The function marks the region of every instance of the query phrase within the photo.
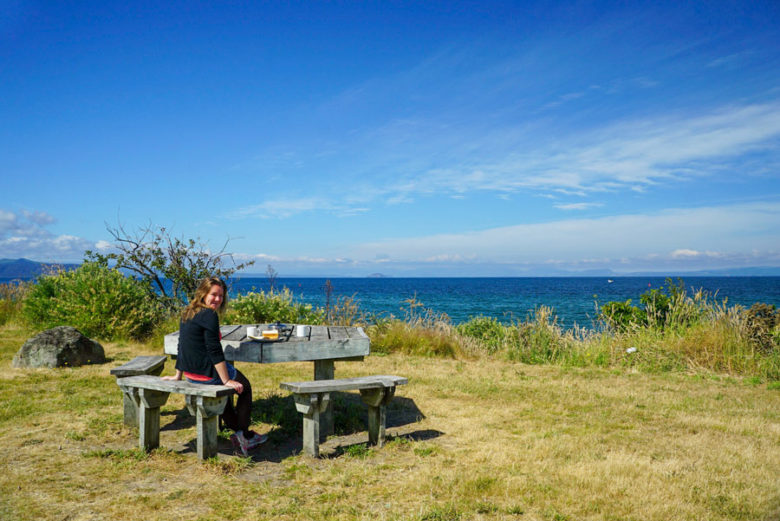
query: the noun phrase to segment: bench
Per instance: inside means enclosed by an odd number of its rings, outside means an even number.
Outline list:
[[[284,382],[280,384],[281,389],[293,392],[296,409],[303,414],[303,448],[305,453],[313,457],[319,457],[320,425],[320,413],[326,409],[330,400],[329,392],[359,390],[363,401],[368,407],[368,423],[369,443],[381,447],[385,441],[386,406],[392,399],[395,393],[396,386],[407,384],[409,379],[403,377],[384,375],[341,379],[319,380],[300,382]]]
[[[163,356],[138,356],[126,363],[110,370],[110,374],[114,375],[117,379],[125,377],[143,375],[151,375],[158,376],[162,373],[167,357]],[[138,411],[135,403],[126,393],[124,396],[124,424],[129,427],[134,428],[138,428]]]
[[[217,454],[218,417],[224,410],[229,396],[237,392],[231,386],[196,384],[182,380],[164,380],[156,376],[142,375],[118,378],[117,383],[125,395],[134,402],[138,410],[139,446],[143,451],[149,451],[159,446],[160,421],[160,407],[166,403],[170,393],[184,394],[189,412],[196,417],[197,431],[197,454],[200,459],[207,459]]]

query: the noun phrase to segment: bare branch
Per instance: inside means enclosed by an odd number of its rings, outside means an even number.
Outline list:
[[[120,222],[115,228],[106,224],[107,230],[114,240],[114,245],[118,252],[105,255],[89,251],[86,255],[87,259],[106,264],[113,261],[115,267],[128,270],[150,284],[169,307],[184,304],[192,296],[200,280],[211,275],[227,279],[237,271],[252,265],[254,260],[236,265],[231,254],[226,252],[229,242],[229,238],[216,253],[212,253],[200,238],[188,239],[176,237],[165,227],[155,227],[151,222],[132,233],[128,232]],[[222,266],[226,259],[230,259],[232,267]]]

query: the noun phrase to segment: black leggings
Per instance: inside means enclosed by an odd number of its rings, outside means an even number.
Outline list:
[[[252,391],[250,382],[240,371],[236,370],[235,380],[243,385],[243,391],[237,395],[237,399],[234,406],[232,397],[229,397],[224,411],[220,418],[222,423],[229,428],[235,431],[242,431],[246,432],[249,428],[251,421],[252,395]]]

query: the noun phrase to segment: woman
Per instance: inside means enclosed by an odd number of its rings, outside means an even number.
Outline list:
[[[202,281],[196,291],[193,299],[183,311],[180,326],[175,376],[163,377],[170,380],[181,380],[183,376],[190,382],[203,384],[224,385],[234,388],[238,394],[235,408],[230,398],[221,417],[224,424],[235,432],[231,437],[232,444],[246,456],[251,449],[266,441],[267,437],[256,433],[249,429],[251,418],[252,395],[250,383],[243,374],[226,361],[220,341],[221,337],[218,314],[224,310],[227,300],[225,283],[219,278],[211,277]]]

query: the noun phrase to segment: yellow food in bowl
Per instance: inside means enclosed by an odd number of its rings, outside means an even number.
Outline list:
[[[262,333],[262,337],[270,340],[274,340],[278,339],[278,334],[279,336],[278,330],[263,330]]]

